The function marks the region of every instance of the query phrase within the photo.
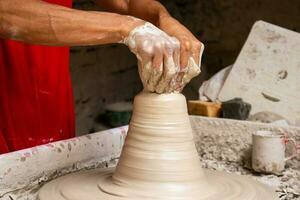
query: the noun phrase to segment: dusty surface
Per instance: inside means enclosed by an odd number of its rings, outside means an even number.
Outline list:
[[[300,128],[292,127],[283,127],[267,124],[233,120],[229,120],[192,116],[190,117],[194,133],[194,138],[198,152],[204,168],[214,169],[222,171],[226,171],[235,173],[248,175],[262,182],[275,188],[282,200],[289,199],[300,199],[300,155],[296,158],[287,162],[286,169],[282,175],[260,175],[255,173],[251,170],[249,170],[249,166],[251,166],[250,160],[251,144],[252,143],[251,138],[252,133],[258,130],[270,130],[286,134],[300,142]]]
[[[216,159],[206,159],[200,158],[203,168],[211,169],[220,171],[224,171],[240,175],[246,175],[251,177],[255,179],[264,184],[268,185],[274,189],[280,198],[282,200],[290,200],[288,199],[299,200],[300,198],[300,173],[299,169],[290,168],[290,166],[284,171],[282,175],[278,176],[279,175],[266,175],[258,174],[251,170],[243,166],[238,163],[225,161],[220,161]]]

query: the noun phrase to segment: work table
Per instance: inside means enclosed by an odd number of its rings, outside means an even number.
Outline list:
[[[71,172],[99,167],[111,167],[116,165],[118,157],[122,148],[128,127],[124,126],[119,128],[112,129],[67,140],[53,143],[19,151],[7,154],[0,155],[0,200],[10,200],[14,199],[23,200],[36,199],[37,191],[45,182]],[[287,168],[282,175],[262,175],[256,174],[248,168],[249,150],[251,147],[251,132],[258,130],[273,130],[285,132],[300,142],[300,129],[295,127],[279,127],[266,124],[261,124],[250,122],[244,122],[233,120],[228,120],[191,116],[191,122],[193,129],[195,142],[203,168],[228,172],[237,174],[250,176],[255,179],[272,187],[276,190],[281,200],[287,200],[291,199],[300,200],[300,160],[299,156],[287,163]]]
[[[263,174],[255,173],[251,168],[251,162],[252,133],[253,133],[259,130],[268,130],[285,134],[295,139],[299,144],[300,140],[300,127],[290,127],[253,122],[233,120],[226,119],[210,118],[191,116],[190,118],[193,130],[194,130],[194,138],[203,168],[213,169],[214,170],[225,171],[236,174],[249,176],[273,188],[278,194],[281,200],[300,200],[300,155],[293,159],[287,162],[285,171],[281,175]]]

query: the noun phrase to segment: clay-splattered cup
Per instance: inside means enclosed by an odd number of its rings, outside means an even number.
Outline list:
[[[297,145],[295,140],[286,136],[287,135],[272,132],[270,131],[258,131],[252,135],[252,145],[253,143],[252,152],[252,167],[255,171],[265,173],[270,173],[279,174],[285,169],[285,165],[286,161],[295,157],[297,153]],[[285,157],[286,151],[286,145],[291,142],[293,146],[293,152],[291,156]]]

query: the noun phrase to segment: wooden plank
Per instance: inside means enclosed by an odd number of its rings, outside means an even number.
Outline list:
[[[205,102],[206,101],[195,100],[192,100],[188,101],[188,113],[191,115],[198,115],[210,117],[219,117],[221,113],[221,103]]]

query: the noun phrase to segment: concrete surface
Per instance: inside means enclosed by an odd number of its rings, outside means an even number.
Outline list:
[[[300,81],[299,77],[300,71],[300,34],[296,32],[262,21],[258,21],[254,25],[245,44],[233,66],[219,94],[218,99],[222,101],[226,101],[238,97],[251,104],[251,114],[267,111],[278,114],[287,119],[290,123],[295,125],[296,121],[300,120]]]

